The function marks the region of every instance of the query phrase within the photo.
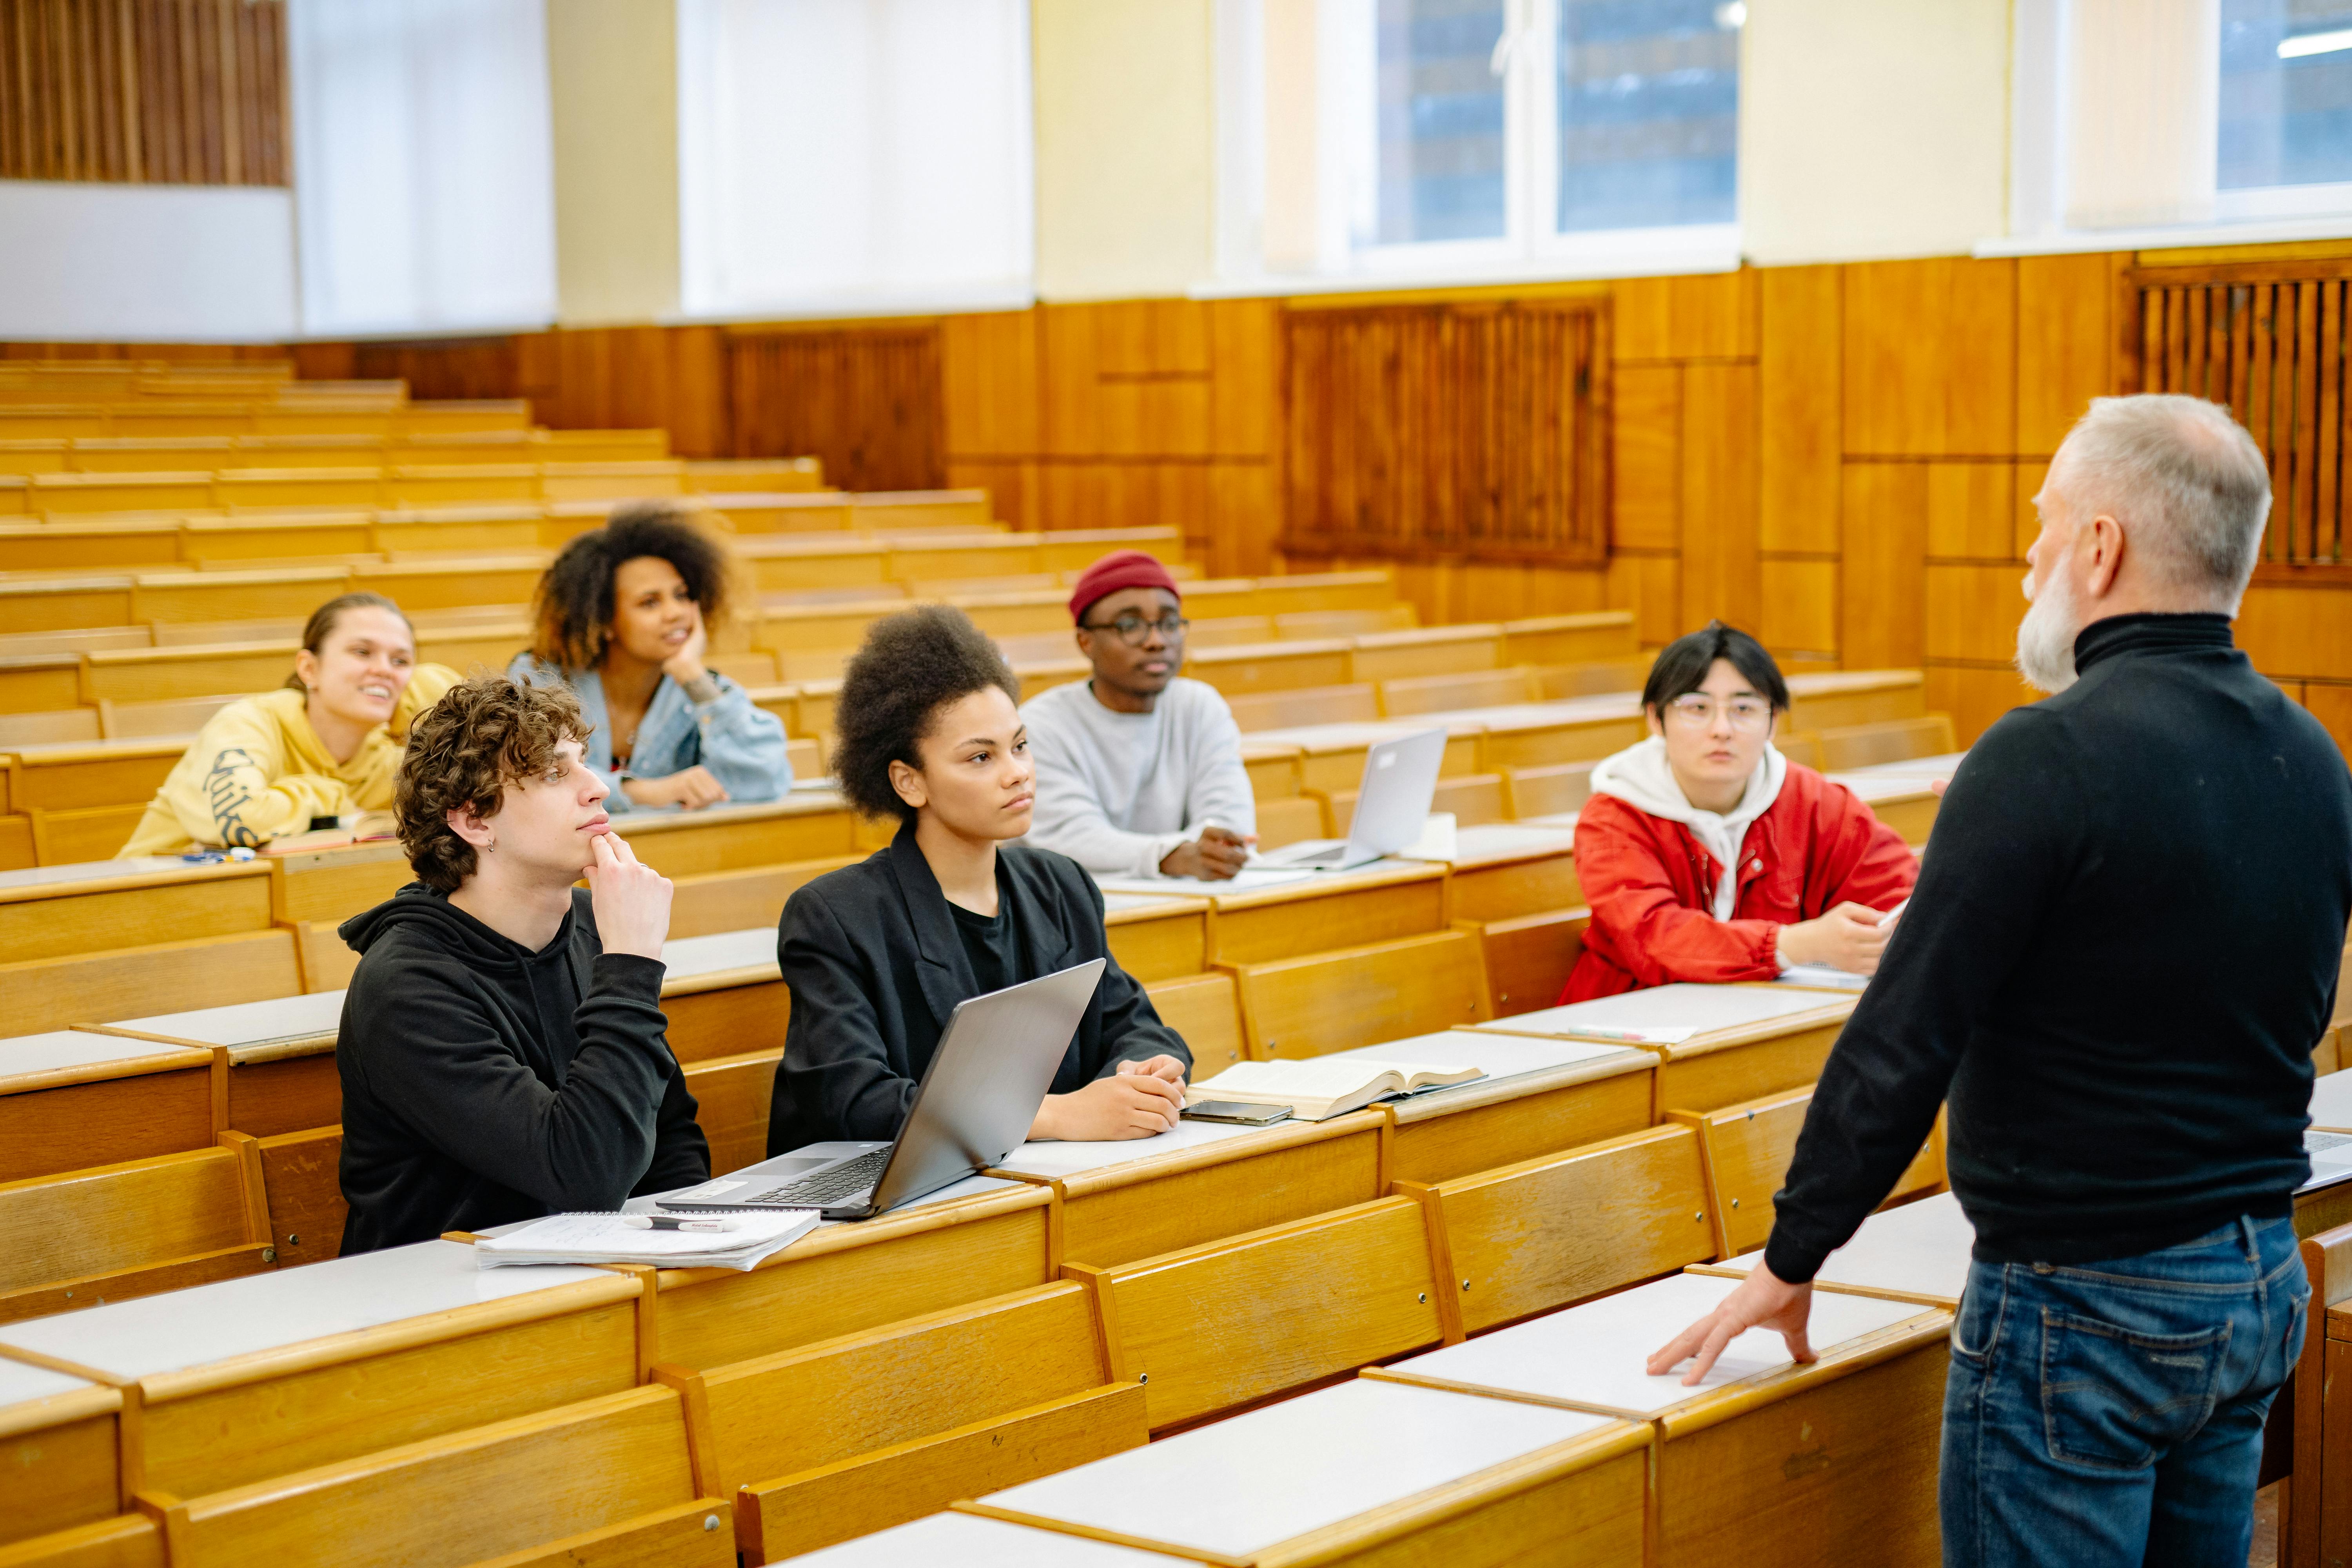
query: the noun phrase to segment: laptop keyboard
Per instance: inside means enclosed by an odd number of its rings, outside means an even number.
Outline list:
[[[887,1148],[866,1153],[850,1162],[743,1200],[748,1204],[790,1207],[821,1207],[870,1187],[879,1179],[892,1152]]]

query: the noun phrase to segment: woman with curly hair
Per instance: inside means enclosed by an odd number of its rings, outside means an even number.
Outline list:
[[[793,999],[782,1066],[774,1082],[769,1143],[771,1155],[818,1142],[895,1138],[952,1010],[960,1002],[1099,958],[1107,962],[1098,984],[1030,1131],[1031,1139],[1110,1140],[1146,1137],[1175,1127],[1192,1056],[1137,983],[1108,952],[1101,891],[1074,860],[1016,842],[1030,827],[1035,776],[1017,705],[1018,681],[994,645],[958,609],[928,605],[877,622],[845,672],[837,709],[835,765],[841,790],[862,813],[900,822],[892,845],[863,862],[820,877],[793,893],[780,921],[779,962]]]
[[[743,688],[704,665],[710,627],[723,624],[729,606],[730,564],[722,546],[673,503],[646,502],[619,507],[604,527],[572,540],[558,554],[536,591],[534,646],[509,665],[509,678],[571,687],[591,728],[586,752],[589,766],[616,779],[610,807],[698,809],[722,801],[774,801],[790,790],[792,775],[782,721],[752,703]]]

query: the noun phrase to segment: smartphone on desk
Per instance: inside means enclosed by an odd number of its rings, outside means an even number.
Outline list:
[[[1289,1106],[1268,1106],[1236,1101],[1203,1100],[1186,1107],[1181,1114],[1184,1119],[1250,1126],[1265,1126],[1289,1119],[1294,1112]]]

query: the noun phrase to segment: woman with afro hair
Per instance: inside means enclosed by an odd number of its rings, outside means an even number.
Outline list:
[[[507,670],[510,679],[570,687],[591,729],[584,753],[588,765],[614,782],[607,809],[698,809],[724,801],[765,802],[782,797],[793,783],[784,731],[777,717],[755,706],[743,688],[704,665],[710,628],[726,620],[730,563],[721,546],[675,503],[646,502],[618,507],[605,526],[570,541],[542,577],[535,597],[533,646]]]
[[[1148,1137],[1176,1126],[1192,1056],[1180,1037],[1161,1021],[1142,988],[1108,952],[1101,891],[1075,860],[1017,842],[1030,827],[1035,782],[1013,674],[997,648],[960,610],[929,605],[877,622],[845,671],[837,708],[834,765],[842,793],[866,816],[899,821],[892,845],[862,862],[822,876],[793,893],[780,921],[779,962],[792,997],[783,1062],[774,1082],[769,1143],[771,1155],[818,1142],[894,1139],[953,1008],[961,1001],[1100,958],[1107,966],[1029,1133],[1032,1139],[1109,1140]]]

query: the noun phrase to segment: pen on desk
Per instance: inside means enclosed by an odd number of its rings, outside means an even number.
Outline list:
[[[1574,1032],[1574,1037],[1605,1041],[1641,1044],[1657,1043],[1649,1035],[1638,1030],[1579,1026]]]
[[[646,1230],[670,1230],[701,1233],[732,1232],[740,1228],[738,1222],[730,1218],[699,1218],[692,1219],[659,1215],[629,1215],[622,1216],[624,1225],[631,1228]]]

